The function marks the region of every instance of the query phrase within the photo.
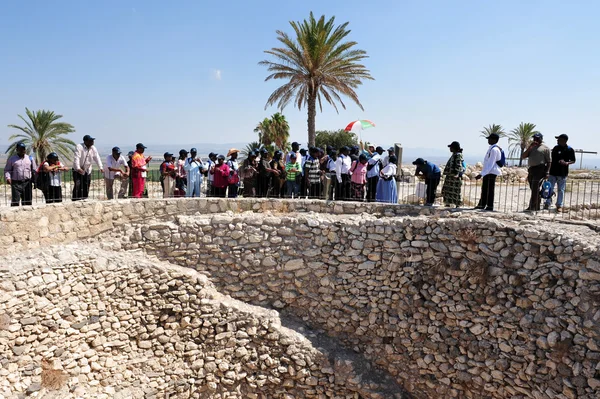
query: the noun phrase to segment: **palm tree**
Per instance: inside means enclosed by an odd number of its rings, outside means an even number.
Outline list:
[[[481,132],[480,130],[481,136],[482,137],[487,138],[490,134],[495,133],[497,134],[501,137],[499,138],[506,137],[506,133],[501,125],[493,124],[486,127],[485,126]]]
[[[534,134],[539,133],[536,129],[535,131],[536,125],[532,123],[525,123],[521,122],[518,128],[512,130],[508,136],[509,146],[509,158],[514,158],[519,157],[519,167],[522,166],[522,156],[531,141]]]
[[[75,128],[70,124],[63,122],[56,122],[63,117],[56,114],[52,111],[40,110],[33,112],[26,108],[27,119],[20,115],[17,116],[25,123],[25,127],[14,125],[8,125],[8,127],[20,130],[22,133],[11,135],[8,140],[16,140],[8,148],[6,153],[12,155],[16,153],[16,146],[19,142],[23,142],[27,146],[27,151],[34,153],[38,164],[43,163],[50,152],[55,152],[65,159],[71,159],[76,146],[74,142],[62,136],[75,132]]]
[[[367,79],[373,80],[369,70],[359,62],[368,57],[366,51],[353,48],[358,44],[353,41],[343,41],[351,31],[346,29],[348,22],[334,27],[335,16],[325,22],[325,15],[317,21],[311,11],[309,19],[301,22],[290,21],[295,33],[295,39],[281,31],[277,31],[277,39],[283,46],[279,48],[273,48],[264,52],[274,57],[275,61],[262,60],[259,64],[267,67],[270,73],[265,80],[282,79],[289,81],[273,92],[267,101],[265,108],[275,103],[281,111],[292,101],[300,110],[305,105],[308,110],[308,141],[311,146],[315,143],[316,128],[315,126],[317,101],[321,112],[323,99],[330,104],[339,112],[336,102],[346,108],[341,96],[347,96],[363,110],[363,107],[359,100],[355,89],[362,84],[362,80]]]
[[[272,141],[279,149],[283,150],[287,150],[289,146],[288,142],[289,136],[289,125],[284,115],[280,113],[276,113],[271,117],[270,124],[270,136]]]
[[[240,153],[242,159],[243,158],[247,158],[250,153],[256,149],[257,149],[261,148],[261,144],[258,142],[250,142],[252,143],[248,143],[244,149],[242,149]]]
[[[262,144],[268,145],[272,143],[271,134],[271,129],[270,127],[271,121],[269,118],[265,118],[263,121],[259,122],[254,130],[255,133],[258,133],[258,142]]]

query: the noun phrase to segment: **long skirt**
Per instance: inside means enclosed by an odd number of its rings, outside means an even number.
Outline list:
[[[442,189],[442,194],[445,205],[451,205],[462,206],[462,198],[461,193],[462,181],[461,177],[445,176],[444,183]]]
[[[398,200],[397,192],[395,179],[387,180],[380,178],[377,185],[376,194],[376,201],[381,202],[397,204]]]

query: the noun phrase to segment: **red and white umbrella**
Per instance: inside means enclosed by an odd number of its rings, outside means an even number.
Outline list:
[[[373,127],[375,127],[375,125],[372,121],[368,120],[357,120],[350,123],[346,126],[345,131],[352,132],[359,132],[366,129]]]

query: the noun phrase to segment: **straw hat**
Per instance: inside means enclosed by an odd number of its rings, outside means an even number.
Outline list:
[[[241,151],[235,148],[232,148],[228,151],[227,156],[228,157],[235,153],[239,153]]]

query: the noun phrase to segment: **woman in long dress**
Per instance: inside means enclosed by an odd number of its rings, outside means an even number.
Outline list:
[[[462,197],[461,193],[462,183],[462,175],[464,172],[463,157],[459,142],[455,141],[448,146],[452,154],[452,155],[447,162],[443,172],[444,176],[444,181],[442,189],[442,194],[445,206],[453,206],[460,207],[462,204]]]
[[[376,201],[381,202],[397,204],[398,200],[395,176],[397,172],[397,160],[396,156],[390,156],[387,164],[380,172],[380,178],[377,185],[376,194]]]

